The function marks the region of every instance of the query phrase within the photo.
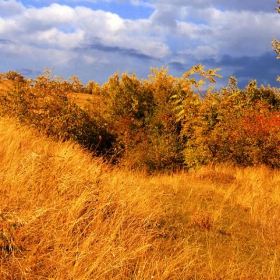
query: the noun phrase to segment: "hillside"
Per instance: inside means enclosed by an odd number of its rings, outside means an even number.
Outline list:
[[[84,93],[80,93],[70,92],[69,95],[69,99],[74,102],[79,106],[81,107],[85,107],[92,103],[92,102],[96,102],[93,95]],[[12,90],[16,86],[16,82],[12,80],[3,79],[2,77],[2,80],[0,75],[0,94],[5,94],[8,92],[6,91]],[[1,76],[1,72],[0,74]]]
[[[0,185],[0,279],[7,279],[183,279],[280,279],[280,264],[279,260],[280,248],[279,226],[280,212],[280,174],[265,167],[251,168],[237,168],[226,166],[201,168],[195,172],[166,175],[151,176],[106,165],[99,159],[94,158],[75,144],[68,142],[54,142],[35,131],[20,125],[12,119],[0,118]]]
[[[95,101],[94,96],[90,94],[80,93],[71,93],[69,96],[77,105],[81,107],[85,107]]]
[[[13,82],[11,81],[6,80],[4,81],[0,79],[0,94],[3,94],[12,87],[13,87]]]

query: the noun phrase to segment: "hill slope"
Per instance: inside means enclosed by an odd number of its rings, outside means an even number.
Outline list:
[[[3,94],[8,90],[13,87],[13,82],[6,80],[1,80],[1,76],[0,79],[0,94]]]
[[[266,168],[235,169],[227,167],[205,168],[193,173],[182,173],[169,176],[165,175],[148,177],[142,174],[112,168],[103,164],[100,159],[95,159],[72,143],[53,142],[30,129],[19,125],[11,119],[1,118],[0,123],[0,247],[0,279],[279,279],[280,275],[279,269],[280,239],[279,235],[280,203],[280,173]]]

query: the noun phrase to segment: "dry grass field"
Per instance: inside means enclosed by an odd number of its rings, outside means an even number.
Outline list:
[[[72,143],[53,142],[31,129],[21,126],[11,119],[0,118],[0,279],[131,279],[181,279],[280,279],[280,175],[279,171],[261,167],[243,169],[229,166],[205,167],[193,172],[183,172],[171,175],[149,176],[143,173],[108,166]]]
[[[79,106],[83,108],[90,104],[94,102],[96,98],[94,98],[94,96],[90,94],[82,93],[70,93],[69,96],[70,100],[71,100],[77,104]]]
[[[72,92],[74,93],[69,93],[69,99],[74,102],[79,106],[83,108],[91,104],[95,105],[93,106],[98,106],[98,102],[97,98],[94,98],[94,96],[90,94],[82,93],[76,93]],[[13,81],[1,79],[1,75],[0,77],[0,94],[5,94],[9,89],[13,89],[14,88],[15,84]]]
[[[5,80],[7,81],[5,81],[1,80],[1,76],[0,78],[0,94],[4,94],[8,89],[13,87],[13,83],[10,81]]]

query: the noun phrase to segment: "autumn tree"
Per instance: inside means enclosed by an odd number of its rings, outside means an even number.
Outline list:
[[[173,96],[179,93],[182,89],[178,78],[168,74],[168,68],[151,68],[151,73],[148,78],[142,81],[143,85],[147,91],[151,91],[153,99],[153,109],[146,118],[145,133],[145,138],[138,150],[138,154],[141,158],[140,162],[149,167],[149,169],[158,170],[173,170],[182,166],[183,162],[182,152],[184,145],[180,136],[181,124],[176,121],[176,114],[174,111],[174,107]]]
[[[273,43],[272,41],[272,46],[275,51],[276,52],[278,56],[277,58],[280,59],[280,41],[278,41],[278,40],[274,38]],[[280,12],[280,6],[278,7],[276,7],[276,10],[279,14]],[[278,5],[280,5],[280,0],[277,1]],[[277,80],[280,81],[280,75]]]
[[[208,80],[211,84],[216,82],[215,77],[222,77],[216,73],[219,69],[212,70],[210,69],[206,71],[204,66],[198,64],[185,73],[183,75],[179,80],[180,86],[182,90],[173,96],[174,103],[177,121],[181,123],[182,127],[180,134],[181,137],[185,143],[183,153],[186,167],[190,168],[202,164],[207,164],[210,157],[210,151],[205,143],[207,140],[209,130],[215,121],[215,109],[210,107],[209,106],[210,111],[205,110],[203,101],[204,99],[202,95],[202,87]],[[214,89],[208,88],[210,92]]]
[[[101,107],[98,111],[102,114],[102,118],[109,131],[116,137],[117,141],[115,148],[115,152],[118,156],[127,157],[132,154],[134,149],[144,137],[144,130],[146,117],[149,115],[151,110],[153,110],[153,102],[151,90],[145,88],[141,82],[134,73],[132,74],[125,73],[119,76],[119,73],[115,73],[107,82],[103,84],[99,90],[99,98]]]
[[[45,73],[35,79],[31,79],[27,81],[20,87],[16,86],[4,95],[0,97],[0,109],[1,113],[18,118],[22,123],[34,126],[46,135],[55,139],[68,140],[72,140],[91,150],[93,150],[99,154],[104,154],[111,146],[113,139],[109,133],[103,128],[99,124],[96,119],[86,111],[78,106],[68,98],[69,91],[72,92],[73,88],[80,89],[80,81],[75,77],[71,80],[64,80],[62,77],[52,76],[51,70],[45,69]]]
[[[23,75],[15,71],[7,71],[5,74],[5,78],[12,81],[21,82],[25,82],[25,79]]]
[[[189,117],[184,114],[184,128],[181,135],[186,138],[186,143],[184,152],[185,164],[190,168],[204,164],[212,164],[228,162],[244,166],[263,164],[275,167],[280,166],[280,152],[279,148],[280,142],[278,125],[280,115],[279,111],[280,107],[280,99],[274,88],[261,86],[259,88],[255,80],[250,81],[244,90],[239,89],[235,78],[231,77],[228,85],[219,91],[215,91],[210,88],[202,99],[197,99],[189,105],[187,110]]]

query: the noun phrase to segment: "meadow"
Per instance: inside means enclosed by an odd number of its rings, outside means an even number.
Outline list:
[[[135,74],[115,74],[101,86],[93,82],[84,87],[76,76],[66,80],[60,77],[52,77],[50,71],[34,80],[27,80],[17,72],[10,71],[0,77],[0,279],[74,279],[128,279],[132,280],[163,279],[280,279],[280,148],[280,103],[279,90],[271,87],[257,87],[256,81],[251,81],[243,91],[237,88],[236,81],[232,76],[228,86],[216,92],[212,87],[203,97],[199,89],[203,82],[188,77],[194,73],[211,80],[215,75],[215,71],[204,71],[203,66],[196,66],[179,79],[168,75],[167,69],[152,69],[152,73],[147,80],[138,80]]]
[[[113,279],[126,280],[265,279],[280,279],[280,100],[279,89],[257,85],[257,80],[250,81],[244,89],[239,89],[236,77],[230,77],[228,85],[218,91],[212,86],[202,89],[207,82],[214,83],[219,69],[206,70],[200,63],[178,78],[168,74],[168,69],[152,69],[148,79],[139,80],[135,74],[115,74],[101,86],[92,81],[85,88],[76,76],[66,80],[52,75],[49,70],[35,79],[27,79],[12,70],[0,76],[0,279],[43,280],[102,280]],[[280,43],[275,38],[272,45],[279,57]]]
[[[138,171],[112,166],[91,155],[87,150],[72,142],[53,141],[32,128],[23,125],[13,118],[4,117],[0,119],[0,253],[0,279],[7,279],[167,279],[280,279],[280,234],[280,172],[264,166],[242,168],[229,165],[203,166],[194,171],[151,175]]]

